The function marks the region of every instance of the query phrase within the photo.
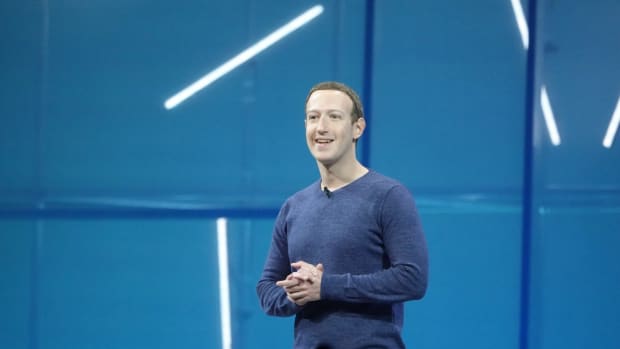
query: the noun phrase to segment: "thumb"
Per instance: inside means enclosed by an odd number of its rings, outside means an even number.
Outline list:
[[[316,265],[316,268],[322,272],[324,271],[324,268],[322,263],[320,263]]]

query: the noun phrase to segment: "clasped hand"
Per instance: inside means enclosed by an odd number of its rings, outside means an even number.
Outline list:
[[[291,266],[297,270],[290,274],[283,280],[275,282],[277,285],[283,288],[286,293],[289,300],[300,306],[302,306],[309,302],[320,300],[321,281],[324,269],[322,264],[313,265],[303,261],[299,261],[291,264]]]

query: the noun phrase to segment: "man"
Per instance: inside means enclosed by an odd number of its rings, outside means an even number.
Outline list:
[[[402,184],[365,167],[356,159],[356,142],[364,133],[365,125],[362,105],[358,96],[350,87],[337,82],[323,82],[314,86],[307,95],[305,124],[307,145],[318,166],[320,177],[315,183],[291,196],[283,205],[276,219],[271,246],[257,290],[261,306],[267,314],[278,316],[296,315],[294,339],[296,348],[405,348],[400,333],[403,321],[403,301],[423,298],[427,287],[428,259],[426,242],[412,196]]]

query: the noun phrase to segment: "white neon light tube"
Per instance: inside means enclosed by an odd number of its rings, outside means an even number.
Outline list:
[[[603,146],[607,148],[611,148],[613,144],[614,139],[620,123],[620,98],[619,96],[615,110],[613,113],[605,135],[603,141]]]
[[[219,276],[220,303],[221,325],[222,349],[232,349],[232,344],[230,298],[228,259],[227,234],[227,222],[226,218],[217,218],[217,236],[218,254]]]
[[[239,66],[280,40],[309,22],[321,14],[324,9],[322,5],[316,5],[303,13],[286,24],[243,51],[232,58],[171,97],[165,101],[164,105],[167,110],[172,109],[196,93]]]
[[[541,90],[540,101],[545,123],[548,131],[549,136],[553,145],[557,146],[561,144],[560,134],[559,133],[549,99],[546,88],[543,84]]]
[[[511,2],[516,21],[518,29],[520,33],[524,49],[528,50],[529,44],[529,30],[527,22],[525,17],[523,8],[520,0],[511,0]]]

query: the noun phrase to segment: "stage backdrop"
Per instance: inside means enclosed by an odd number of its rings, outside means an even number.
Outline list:
[[[255,289],[270,242],[273,220],[285,198],[318,178],[317,168],[304,143],[304,102],[309,87],[322,80],[340,80],[359,90],[366,107],[368,128],[358,148],[365,165],[403,182],[415,196],[430,249],[430,284],[424,300],[407,303],[403,336],[409,348],[613,349],[620,343],[620,268],[616,251],[620,243],[620,142],[612,131],[614,110],[620,119],[620,2],[613,0],[586,1],[518,0],[324,1],[216,1],[68,0],[1,1],[0,5],[0,347],[17,349],[112,348],[291,348],[294,319],[267,317],[259,307]],[[316,17],[171,109],[163,105],[167,99],[307,11]]]

